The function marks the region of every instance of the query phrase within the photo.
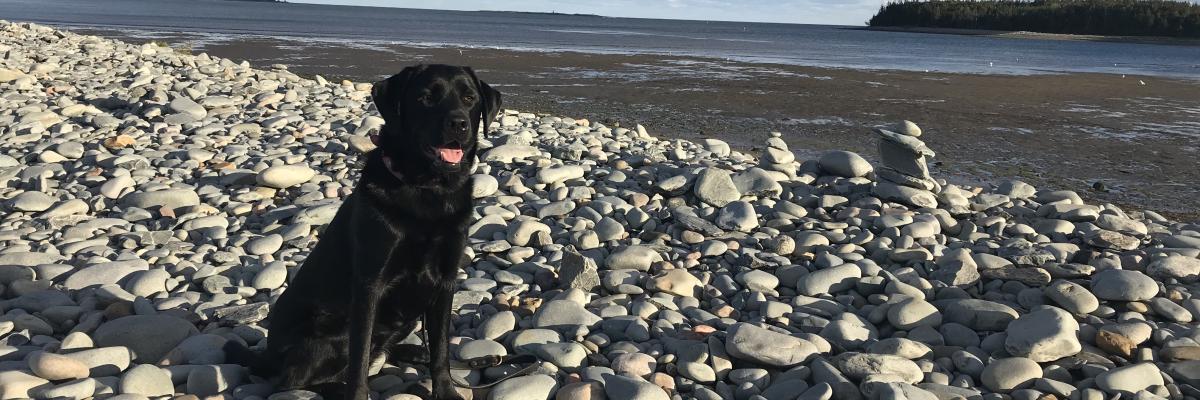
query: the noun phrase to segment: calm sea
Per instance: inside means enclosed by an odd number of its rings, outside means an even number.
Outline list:
[[[860,69],[884,69],[999,74],[1025,74],[1071,72],[1093,72],[1200,78],[1200,47],[997,38],[868,31],[841,26],[688,21],[491,12],[467,12],[211,0],[0,0],[0,18],[69,26],[113,27],[144,31],[205,33],[218,37],[233,35],[297,37],[362,44],[383,43],[428,46],[464,46],[546,51],[573,51],[607,53],[645,53],[700,56],[742,61]]]

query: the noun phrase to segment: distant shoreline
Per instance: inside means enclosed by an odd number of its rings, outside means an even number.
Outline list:
[[[476,12],[493,13],[500,13],[519,14],[536,15],[567,16],[586,17],[605,18],[611,18],[609,17],[596,14],[576,13],[548,12],[526,11],[518,11],[496,10],[481,9]]]
[[[1200,46],[1200,39],[1190,38],[1180,38],[1149,36],[1114,36],[1046,33],[1025,31],[1011,31],[975,29],[920,27],[881,26],[869,27],[851,28],[873,31],[942,34],[968,36],[982,36],[1004,38],[1075,41],[1089,41],[1140,44],[1174,45],[1181,46]]]

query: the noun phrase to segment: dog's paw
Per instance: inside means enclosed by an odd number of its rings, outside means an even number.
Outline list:
[[[358,390],[352,391],[348,390],[345,392],[347,400],[351,399],[356,400],[370,400],[370,392],[367,388],[363,387]]]
[[[304,389],[319,394],[323,400],[344,400],[347,393],[346,385],[341,382],[330,382],[309,386]]]
[[[440,384],[435,384],[428,380],[422,380],[420,384],[408,386],[407,393],[414,395],[422,399],[435,400],[461,400],[467,398],[466,396],[470,394],[468,389],[460,389],[454,386],[453,383],[448,381]],[[430,387],[438,387],[434,390]],[[463,391],[467,392],[464,396]]]
[[[393,362],[401,362],[411,364],[429,364],[430,357],[426,347],[421,345],[407,344],[393,346],[389,353],[389,360]]]

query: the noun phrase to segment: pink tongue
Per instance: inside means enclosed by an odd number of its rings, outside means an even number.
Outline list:
[[[462,159],[464,154],[462,149],[446,148],[438,148],[437,151],[440,157],[446,162],[455,164],[460,163]]]

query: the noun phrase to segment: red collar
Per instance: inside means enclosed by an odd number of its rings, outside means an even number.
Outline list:
[[[403,175],[396,171],[393,167],[393,160],[386,153],[382,153],[382,161],[385,167],[393,176],[399,180],[403,181]],[[378,147],[380,144],[380,136],[377,134],[373,134],[369,136],[373,144]],[[382,149],[378,150],[382,152]]]

